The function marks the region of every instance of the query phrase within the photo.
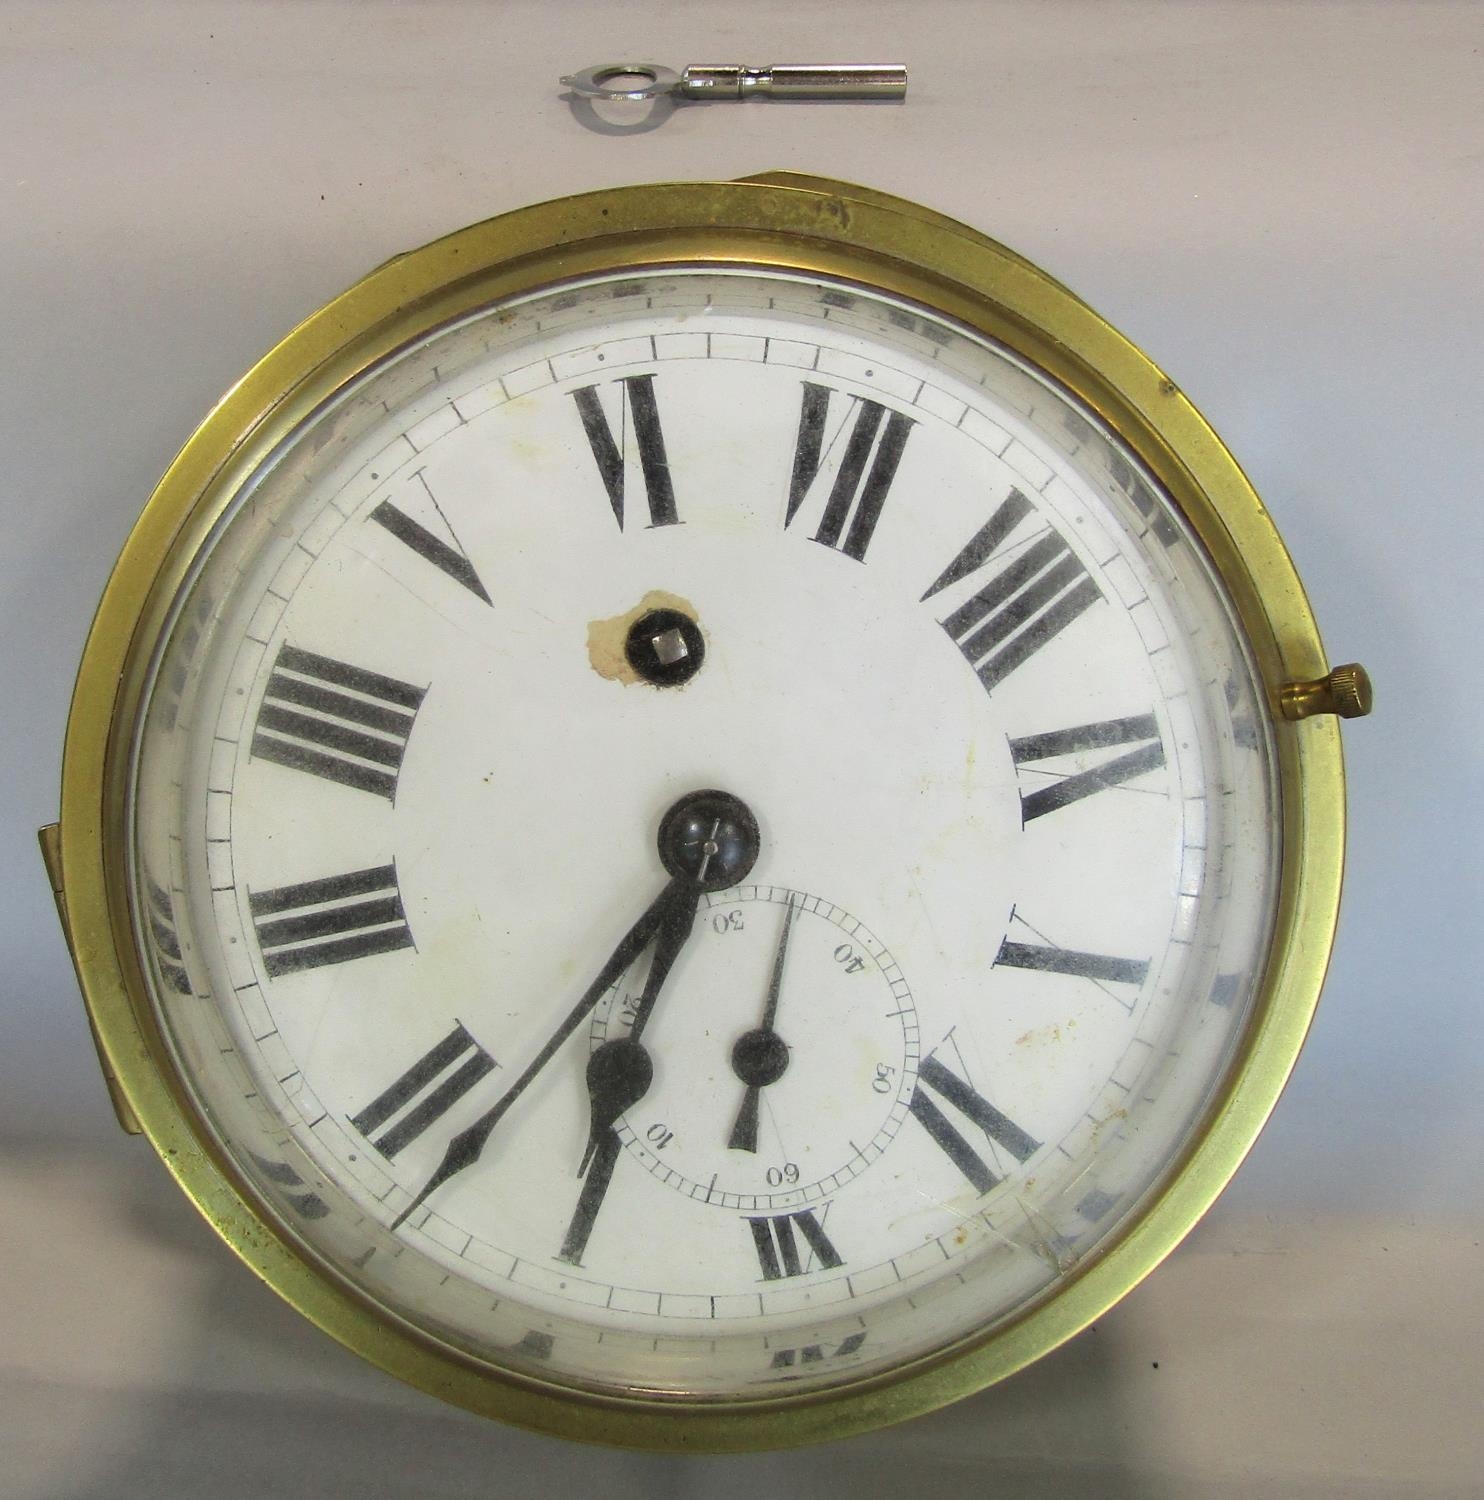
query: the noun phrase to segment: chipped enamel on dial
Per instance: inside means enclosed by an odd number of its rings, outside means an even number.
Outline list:
[[[514,303],[427,336],[307,422],[219,525],[162,650],[134,762],[135,905],[161,1019],[191,1092],[237,1168],[321,1264],[405,1321],[494,1365],[585,1388],[739,1397],[845,1380],[942,1348],[1038,1302],[1112,1233],[1183,1151],[1227,1065],[1266,952],[1278,858],[1271,740],[1230,611],[1198,546],[1125,449],[1059,390],[980,338],[867,289],[784,274],[691,272],[599,278]],[[555,1051],[467,1164],[399,1223],[450,1147],[519,1078],[666,882],[655,829],[678,796],[712,786],[742,798],[759,823],[761,851],[746,884],[706,895],[643,1032],[654,1083],[615,1125],[623,1144],[604,1186],[579,1173],[590,1131],[586,1063],[643,988],[653,942]],[[597,659],[593,623],[625,618],[657,591],[700,627],[705,661],[684,686],[656,687]],[[757,1150],[728,1144],[744,1092],[732,1049],[762,1019],[780,921],[798,899],[774,1025],[789,1061],[760,1092]]]

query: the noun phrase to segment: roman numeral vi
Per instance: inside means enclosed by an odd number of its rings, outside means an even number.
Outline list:
[[[654,390],[654,374],[628,376],[614,382],[622,387],[622,410],[621,433],[626,433],[631,419],[648,506],[650,527],[679,524],[669,465]],[[623,443],[616,439],[600,401],[596,384],[572,391],[591,451],[620,529],[625,527],[626,455]]]

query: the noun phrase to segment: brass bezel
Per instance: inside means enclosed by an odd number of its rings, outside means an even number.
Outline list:
[[[300,1312],[346,1345],[411,1384],[468,1408],[561,1436],[657,1449],[727,1451],[798,1444],[857,1432],[945,1405],[1013,1372],[1080,1331],[1132,1288],[1180,1242],[1235,1172],[1279,1096],[1310,1024],[1334,937],[1343,858],[1344,785],[1337,723],[1330,717],[1287,723],[1278,708],[1283,683],[1321,677],[1327,666],[1304,592],[1266,511],[1232,457],[1182,392],[1141,352],[1041,270],[969,228],[899,199],[825,179],[778,173],[734,183],[665,184],[603,191],[523,209],[467,228],[385,264],[296,328],[221,399],[168,469],[128,541],[101,602],[83,657],[68,727],[62,787],[61,873],[69,940],[100,1050],[125,1102],[183,1189],[236,1253]],[[591,272],[679,266],[761,265],[862,281],[931,307],[998,340],[1059,380],[1119,432],[1187,515],[1230,593],[1268,692],[1280,777],[1283,852],[1278,913],[1268,968],[1230,1075],[1183,1160],[1111,1247],[1072,1274],[1053,1296],[1006,1325],[907,1367],[823,1391],[730,1402],[590,1394],[491,1369],[411,1329],[314,1264],[232,1170],[172,1069],[135,952],[124,871],[124,812],[131,739],[154,645],[195,553],[237,490],[275,445],[323,398],[422,330],[490,301]]]

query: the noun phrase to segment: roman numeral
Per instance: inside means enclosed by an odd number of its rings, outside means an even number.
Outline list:
[[[1051,783],[1021,797],[1023,824],[1166,764],[1157,722],[1152,714],[1089,724],[1010,740],[1010,749],[1016,766],[1130,744],[1139,746],[1089,769],[1059,775]]]
[[[387,500],[379,504],[369,517],[419,556],[488,604],[492,601],[468,557],[459,546],[450,545]]]
[[[400,767],[425,689],[284,643],[278,654],[263,696],[251,748],[253,756],[394,800]]]
[[[929,1088],[978,1128],[995,1144],[1023,1163],[1040,1148],[1040,1144],[934,1056],[930,1056],[922,1061],[908,1108],[938,1146],[980,1193],[987,1193],[1002,1180],[925,1091]]]
[[[834,1269],[844,1263],[811,1209],[792,1214],[747,1219],[764,1280],[777,1280],[804,1274],[814,1269]],[[810,1252],[819,1262],[817,1267],[808,1266]],[[804,1252],[801,1257],[799,1237],[804,1241]]]
[[[867,1335],[863,1330],[848,1336],[832,1350],[827,1350],[820,1343],[780,1349],[773,1353],[770,1365],[771,1370],[789,1369],[799,1365],[821,1363],[828,1360],[843,1359],[857,1352],[865,1342]]]
[[[170,895],[152,879],[145,875],[148,897],[148,925],[155,957],[162,976],[172,989],[181,994],[192,994],[193,989],[185,967]]]
[[[1058,947],[1018,943],[1005,939],[994,963],[1023,969],[1057,973],[1096,980],[1142,985],[1150,965],[1147,960],[1123,959]]]
[[[968,659],[987,690],[991,690],[1101,598],[1101,594],[1060,533],[1050,529],[1012,558],[1002,563],[976,593],[940,623]],[[1019,490],[1014,490],[922,596],[923,601],[991,563],[997,550],[1033,508]]]
[[[498,1064],[475,1042],[461,1023],[451,1031],[349,1122],[389,1160],[434,1124]]]
[[[852,396],[853,410],[848,418],[849,434],[814,540],[863,562],[914,422],[899,412],[889,413],[880,403]],[[833,390],[805,380],[785,522],[790,525],[824,464],[826,429]]]
[[[398,890],[395,867],[389,865],[249,894],[249,904],[267,972],[274,977],[414,946]]]
[[[631,418],[649,510],[650,527],[679,524],[666,451],[653,387],[654,375],[627,376],[616,382],[622,387],[622,432],[626,432]],[[626,454],[623,446],[616,441],[599,399],[596,384],[572,392],[595,461],[620,529],[625,525]]]

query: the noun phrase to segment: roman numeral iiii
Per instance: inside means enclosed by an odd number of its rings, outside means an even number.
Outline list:
[[[394,800],[401,763],[426,689],[287,644],[281,647],[265,689],[251,746],[252,756]]]

